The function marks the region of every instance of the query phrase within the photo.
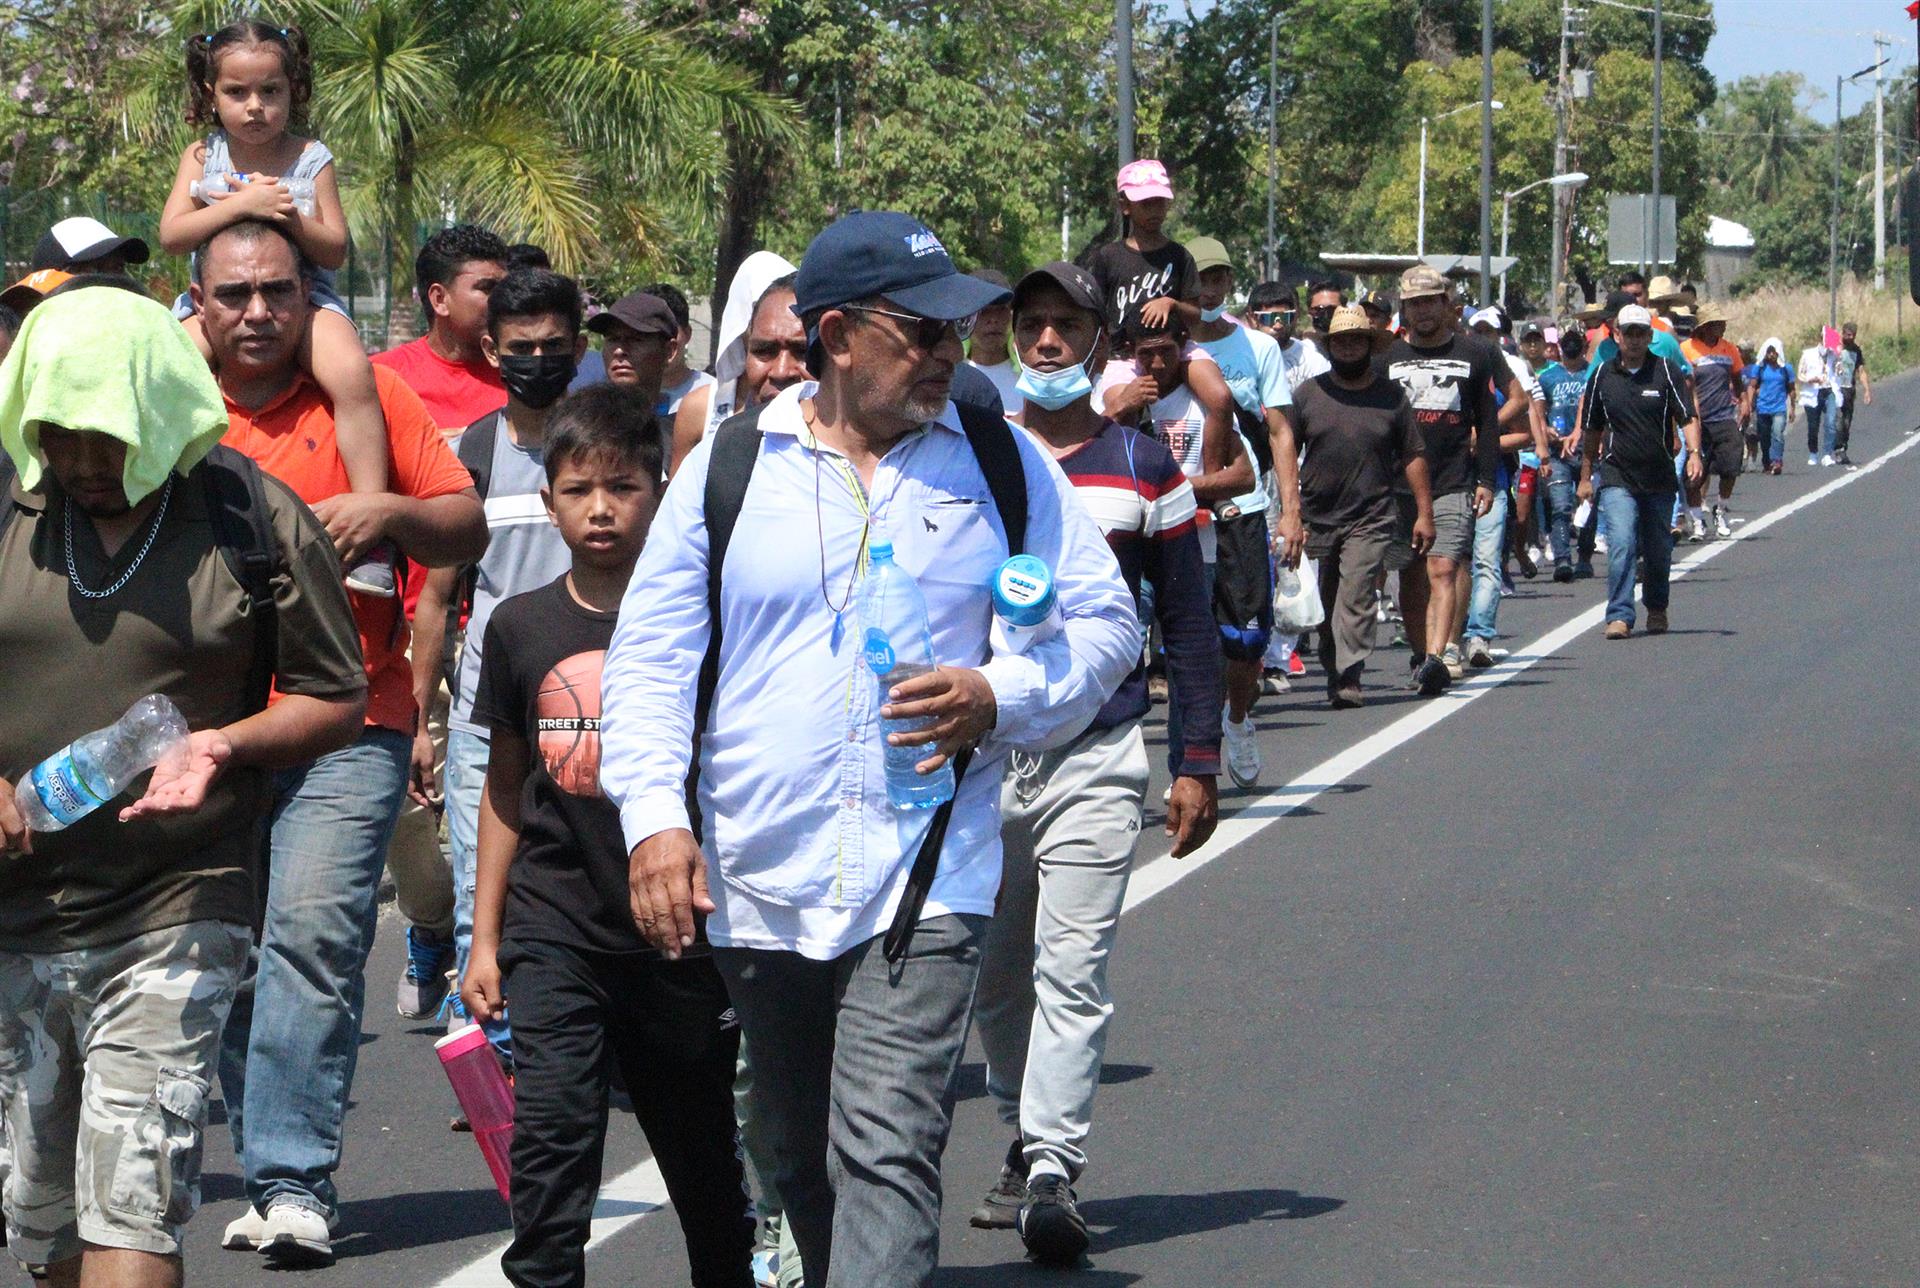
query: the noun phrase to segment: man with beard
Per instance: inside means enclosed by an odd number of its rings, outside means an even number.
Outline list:
[[[1428,265],[1417,265],[1403,273],[1398,288],[1406,334],[1376,360],[1386,375],[1405,389],[1421,433],[1430,470],[1435,538],[1423,562],[1417,559],[1401,572],[1402,602],[1412,656],[1413,683],[1424,696],[1438,695],[1452,682],[1447,665],[1438,654],[1447,646],[1466,585],[1477,519],[1491,511],[1500,462],[1497,383],[1513,402],[1525,399],[1499,352],[1480,340],[1460,332],[1449,279]]]

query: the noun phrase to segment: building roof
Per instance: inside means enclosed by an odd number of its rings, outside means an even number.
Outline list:
[[[1752,250],[1755,246],[1755,239],[1750,229],[1743,225],[1717,216],[1710,216],[1706,242],[1710,248],[1724,250]]]

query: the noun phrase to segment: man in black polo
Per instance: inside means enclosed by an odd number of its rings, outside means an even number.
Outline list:
[[[1636,558],[1645,556],[1646,632],[1659,635],[1668,629],[1669,580],[1673,540],[1670,523],[1677,488],[1672,461],[1678,450],[1673,431],[1680,430],[1688,450],[1685,472],[1689,486],[1702,480],[1700,428],[1687,375],[1672,361],[1651,353],[1652,317],[1643,306],[1630,305],[1620,309],[1613,329],[1620,349],[1589,381],[1582,409],[1583,436],[1580,499],[1593,500],[1598,463],[1598,505],[1608,542],[1609,595],[1605,633],[1607,640],[1628,638],[1634,619],[1633,596]]]

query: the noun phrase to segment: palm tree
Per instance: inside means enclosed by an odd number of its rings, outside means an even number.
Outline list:
[[[657,259],[666,231],[686,232],[689,220],[710,219],[726,166],[725,136],[775,143],[793,136],[795,116],[789,103],[758,88],[753,78],[670,31],[651,26],[623,0],[289,0],[281,13],[307,31],[315,67],[313,130],[337,155],[350,225],[363,246],[389,235],[400,280],[408,279],[418,223],[457,216],[542,245],[562,270],[577,272],[603,254]],[[182,71],[177,45],[161,47],[122,110],[128,132],[155,144],[182,145],[191,132],[176,123]],[[182,0],[169,15],[173,32],[209,31],[227,19],[231,6],[218,0]],[[410,338],[410,311],[396,297],[389,342]]]
[[[1819,133],[1818,126],[1800,110],[1795,99],[1805,86],[1804,78],[1796,73],[1778,73],[1742,79],[1722,90],[1714,115],[1714,126],[1730,132],[1717,152],[1722,170],[1721,179],[1732,192],[1759,203],[1774,201],[1807,160],[1809,136]]]

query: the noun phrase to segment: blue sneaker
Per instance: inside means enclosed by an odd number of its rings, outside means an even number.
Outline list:
[[[396,997],[399,1016],[412,1020],[428,1019],[438,1013],[449,993],[448,977],[453,965],[454,944],[418,927],[409,927],[407,933],[407,963],[399,980]]]

